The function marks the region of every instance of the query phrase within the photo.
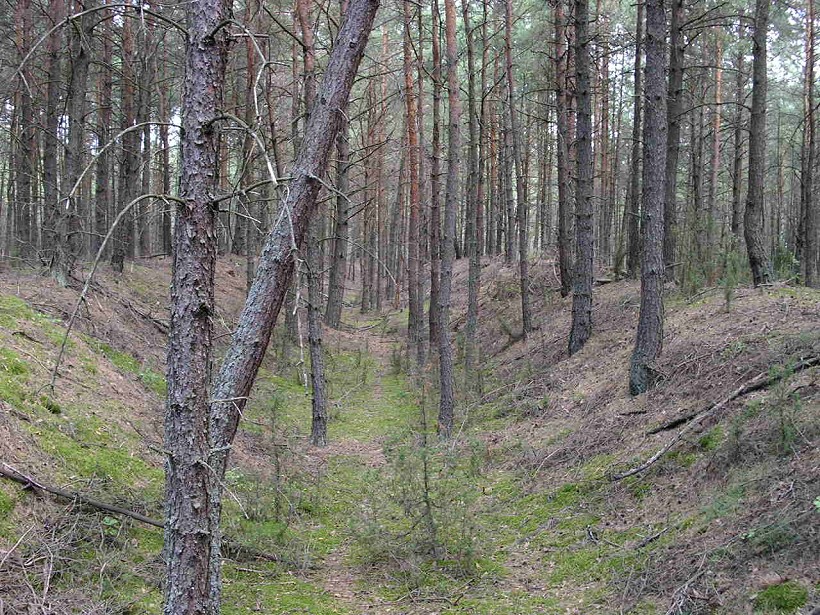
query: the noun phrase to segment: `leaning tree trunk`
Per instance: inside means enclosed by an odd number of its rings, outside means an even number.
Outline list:
[[[663,327],[663,298],[664,262],[663,255],[664,203],[666,171],[667,137],[668,130],[665,73],[665,52],[666,20],[663,0],[646,0],[646,11],[645,109],[643,135],[643,210],[645,219],[641,279],[641,305],[636,342],[631,361],[630,376],[630,392],[634,395],[645,392],[653,383],[651,364],[661,352]]]
[[[576,255],[573,278],[572,326],[569,337],[568,350],[570,355],[579,351],[590,337],[592,330],[593,237],[593,215],[592,198],[593,176],[591,95],[590,87],[589,20],[588,0],[576,0],[575,8],[576,38],[576,56],[575,60],[577,91],[577,159],[576,214],[575,218],[576,232]]]
[[[440,399],[438,430],[441,437],[448,438],[452,435],[455,407],[453,352],[450,340],[450,329],[449,318],[456,231],[456,210],[458,202],[460,152],[461,148],[460,124],[461,120],[461,108],[457,67],[458,59],[456,36],[456,21],[454,0],[445,0],[445,32],[449,110],[448,123],[448,157],[445,196],[444,226],[442,238],[442,254],[439,321]]]
[[[221,27],[230,15],[230,3],[226,0],[199,0],[187,6],[188,39],[183,96],[182,165],[180,196],[183,202],[178,206],[174,241],[171,298],[171,324],[168,352],[168,397],[165,421],[166,477],[166,515],[164,555],[166,564],[165,615],[218,615],[220,576],[212,567],[214,540],[218,533],[211,516],[210,503],[219,496],[220,486],[213,480],[212,469],[208,462],[214,452],[209,437],[209,394],[214,303],[214,277],[216,261],[215,204],[218,131],[214,125],[221,106],[228,46],[228,29]]]
[[[752,102],[749,139],[749,163],[748,180],[749,184],[744,217],[744,231],[749,262],[755,287],[769,282],[771,278],[771,267],[764,243],[764,207],[766,156],[766,108],[767,86],[767,34],[770,2],[766,0],[756,0],[753,40],[754,53]]]
[[[336,39],[303,137],[299,155],[292,169],[289,190],[282,205],[291,215],[279,218],[265,242],[254,279],[236,329],[213,387],[209,416],[209,437],[208,534],[202,538],[209,544],[202,549],[210,560],[209,573],[211,588],[210,604],[218,604],[221,585],[221,537],[219,526],[221,516],[222,486],[230,449],[243,410],[262,361],[294,270],[293,247],[303,244],[308,222],[317,210],[317,197],[333,146],[346,110],[352,85],[378,8],[378,0],[352,0],[348,8],[347,17]]]

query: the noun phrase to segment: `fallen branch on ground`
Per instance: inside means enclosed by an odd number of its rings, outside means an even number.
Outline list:
[[[163,521],[158,520],[128,509],[106,503],[75,492],[71,492],[55,487],[44,484],[31,477],[26,475],[4,462],[0,462],[0,476],[17,483],[41,497],[50,495],[66,499],[95,509],[114,514],[125,516],[145,524],[162,529],[164,525]],[[234,559],[257,559],[266,561],[282,563],[289,566],[305,568],[303,563],[286,560],[274,554],[265,552],[230,539],[225,539],[225,554]]]
[[[772,375],[768,370],[757,375],[736,389],[728,396],[698,413],[687,417],[683,417],[683,422],[687,422],[686,426],[677,433],[670,441],[644,462],[624,472],[613,475],[611,480],[621,480],[627,477],[643,472],[664,456],[676,444],[706,418],[713,416],[730,402],[749,393],[765,388],[786,377],[800,371],[820,364],[820,357],[815,356],[801,360],[789,369],[785,369]],[[657,433],[681,424],[681,417],[668,424],[672,427],[663,427],[649,433]]]

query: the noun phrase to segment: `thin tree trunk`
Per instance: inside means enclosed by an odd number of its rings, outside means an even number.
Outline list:
[[[421,298],[418,293],[418,283],[420,260],[419,248],[420,224],[420,188],[419,165],[420,149],[418,137],[417,111],[413,70],[412,44],[411,33],[414,28],[411,10],[413,4],[408,0],[403,0],[404,30],[403,56],[404,68],[404,90],[407,120],[409,185],[410,203],[408,225],[408,235],[407,282],[409,302],[408,331],[410,348],[416,354],[417,362],[421,355],[422,338],[420,329],[423,319]]]
[[[61,215],[61,200],[59,192],[58,166],[59,156],[58,150],[63,146],[59,133],[60,95],[62,76],[62,31],[57,31],[49,37],[47,53],[47,86],[45,116],[45,132],[43,136],[43,162],[44,219],[45,253],[49,263],[53,262],[53,247],[60,245],[60,239],[57,235],[57,223]],[[63,18],[65,7],[63,0],[50,0],[49,5],[49,13],[56,22]],[[65,274],[62,281],[64,286],[67,281]],[[106,104],[110,104],[110,99]]]
[[[570,145],[568,100],[567,96],[567,52],[565,22],[563,6],[564,0],[556,0],[554,6],[556,42],[555,64],[556,80],[557,167],[558,195],[558,213],[557,236],[559,269],[561,282],[561,294],[564,298],[569,295],[572,286],[571,273],[571,196],[569,162],[569,145]]]
[[[451,437],[454,423],[454,408],[455,404],[453,354],[450,338],[449,312],[450,308],[453,267],[455,252],[456,222],[456,210],[458,202],[460,153],[461,147],[460,125],[461,119],[461,105],[459,97],[458,65],[458,54],[456,38],[456,18],[454,0],[445,0],[445,32],[449,110],[448,121],[448,156],[443,235],[439,324],[440,328],[439,344],[440,400],[438,423],[438,431],[441,437],[447,438]]]
[[[766,157],[766,108],[767,86],[767,36],[770,2],[766,0],[756,0],[753,40],[754,44],[753,83],[751,117],[749,137],[749,182],[744,219],[744,231],[749,261],[755,286],[769,282],[771,278],[771,267],[764,243],[764,208]]]
[[[738,51],[735,62],[736,77],[735,114],[735,121],[733,139],[734,156],[733,161],[731,230],[736,243],[743,241],[742,222],[743,217],[742,182],[743,148],[742,150],[745,100],[744,85],[745,80],[744,67],[744,55],[742,51]]]
[[[466,230],[467,254],[469,261],[467,314],[465,328],[464,359],[465,382],[470,386],[477,381],[473,372],[476,333],[478,322],[478,300],[480,269],[480,261],[477,216],[479,208],[479,194],[478,185],[480,173],[479,162],[479,146],[480,138],[476,105],[476,74],[473,30],[471,26],[468,0],[462,0],[462,13],[467,45],[468,79],[467,83],[468,123],[469,139],[468,148],[467,211]]]
[[[634,94],[632,143],[632,154],[630,170],[630,180],[627,215],[627,272],[631,278],[637,277],[640,264],[640,222],[641,218],[640,205],[640,170],[641,146],[640,137],[641,133],[642,95],[642,82],[641,59],[643,44],[642,26],[643,22],[644,2],[638,2],[636,28],[635,66],[634,70],[635,80]]]
[[[576,242],[576,254],[573,278],[572,326],[569,337],[568,350],[571,356],[584,346],[592,332],[593,236],[594,232],[592,199],[593,177],[591,97],[590,86],[589,17],[588,0],[575,0],[575,24],[577,104],[577,178],[575,210]]]
[[[516,222],[518,230],[519,275],[522,321],[522,334],[525,339],[532,328],[529,300],[528,247],[526,185],[526,173],[524,168],[517,113],[515,105],[515,82],[512,58],[512,0],[505,0],[505,55],[509,104],[509,119],[511,131],[511,141],[515,165],[516,209]],[[508,232],[512,231],[511,227]]]
[[[329,274],[328,295],[325,317],[325,323],[330,327],[339,329],[341,322],[341,315],[345,289],[346,257],[348,248],[349,226],[349,125],[347,118],[343,118],[336,144],[337,159],[336,166],[337,179],[336,184],[335,230],[333,244],[333,255]]]
[[[820,212],[815,191],[816,136],[815,81],[815,57],[816,51],[815,10],[814,0],[808,0],[806,33],[807,43],[805,78],[804,126],[802,155],[800,220],[802,224],[802,233],[798,232],[803,244],[802,256],[804,279],[806,285],[812,287],[820,287],[820,221]]]
[[[636,341],[630,368],[630,394],[635,395],[645,392],[653,383],[653,371],[651,365],[661,352],[663,331],[663,296],[664,266],[663,251],[664,205],[668,124],[665,75],[666,17],[663,0],[646,0],[646,26],[645,113],[643,133],[643,182],[644,244],[642,254],[641,293],[641,306]]]
[[[672,281],[675,276],[675,264],[677,232],[677,183],[681,130],[681,116],[683,109],[684,41],[681,30],[684,9],[683,0],[671,0],[669,77],[667,113],[668,135],[666,157],[664,216],[664,259],[666,279]]]
[[[66,101],[66,108],[68,119],[68,141],[65,160],[64,194],[60,204],[60,214],[56,220],[55,242],[49,269],[51,275],[61,285],[66,286],[75,261],[85,243],[80,238],[80,217],[85,212],[84,191],[77,184],[84,166],[85,150],[85,124],[87,87],[92,51],[90,47],[96,16],[92,14],[87,14],[80,18],[79,29],[72,29],[73,34],[69,43],[70,55],[70,73]],[[92,2],[79,5],[82,10],[91,8]],[[77,189],[73,195],[68,193],[76,185]]]
[[[440,40],[441,18],[438,0],[432,0],[432,79],[433,83],[432,132],[430,229],[429,233],[430,245],[430,283],[429,332],[431,348],[437,345],[440,334],[439,314],[441,271],[441,141],[440,135],[441,119],[441,103],[442,93]]]

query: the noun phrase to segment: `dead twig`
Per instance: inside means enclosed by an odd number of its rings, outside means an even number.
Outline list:
[[[660,459],[699,424],[704,420],[714,415],[732,401],[749,393],[765,388],[789,375],[820,364],[820,357],[815,356],[801,360],[790,369],[773,374],[768,371],[760,373],[736,389],[728,396],[698,413],[682,419],[688,424],[676,434],[670,441],[644,462],[624,472],[614,474],[611,480],[621,480],[625,478],[645,471]],[[649,433],[656,433],[672,427],[663,427]],[[681,424],[681,419],[675,419],[673,427]]]

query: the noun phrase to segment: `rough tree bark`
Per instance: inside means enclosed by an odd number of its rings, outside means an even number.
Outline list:
[[[769,282],[771,278],[771,267],[764,243],[763,235],[766,156],[766,108],[767,86],[767,36],[770,2],[766,0],[756,0],[753,39],[753,84],[749,142],[748,190],[744,218],[744,231],[749,262],[755,287]]]
[[[348,197],[349,187],[349,123],[344,117],[336,143],[337,160],[336,165],[337,178],[336,183],[335,226],[333,245],[333,255],[329,273],[328,294],[325,316],[325,323],[331,328],[339,328],[341,324],[341,315],[344,296],[348,233],[349,213]]]
[[[635,395],[645,392],[653,383],[653,373],[651,364],[661,352],[663,328],[663,298],[664,264],[663,253],[664,205],[668,124],[665,75],[666,18],[663,0],[646,0],[646,11],[645,109],[643,135],[643,195],[644,233],[641,280],[641,306],[635,347],[631,358],[630,379],[630,394]]]
[[[87,106],[86,100],[89,71],[92,53],[90,48],[93,29],[97,19],[95,15],[88,13],[79,19],[79,29],[73,29],[69,44],[70,56],[70,72],[66,100],[66,108],[68,119],[68,140],[65,158],[65,174],[63,182],[64,195],[59,204],[59,213],[54,221],[55,227],[53,235],[54,245],[50,246],[52,253],[49,265],[49,273],[61,285],[66,287],[76,258],[83,243],[79,239],[79,215],[83,212],[82,189],[78,186],[74,194],[67,193],[74,188],[82,172],[85,155],[85,118]],[[78,8],[85,10],[91,8],[92,2],[80,3]]]
[[[345,22],[336,38],[303,138],[299,156],[292,167],[290,189],[282,205],[281,212],[263,246],[255,277],[237,326],[212,390],[208,424],[210,480],[208,487],[209,547],[205,552],[210,560],[209,577],[211,592],[209,604],[218,605],[221,586],[220,559],[221,535],[219,529],[221,513],[222,483],[232,442],[244,407],[264,355],[294,269],[294,252],[303,242],[309,220],[316,210],[321,177],[325,174],[329,158],[347,107],[350,92],[378,7],[378,0],[351,0]]]
[[[668,126],[665,181],[664,226],[664,254],[665,278],[671,281],[674,277],[674,269],[677,233],[677,182],[681,129],[681,114],[683,110],[683,84],[684,42],[681,30],[683,18],[683,0],[671,0],[671,9],[669,42],[670,46],[669,75],[667,102],[667,122]]]
[[[445,33],[449,111],[448,118],[448,155],[443,234],[441,251],[442,255],[439,324],[440,328],[439,345],[440,401],[438,423],[438,432],[441,437],[448,438],[452,435],[455,403],[454,385],[453,352],[450,340],[449,312],[450,308],[453,266],[455,256],[456,212],[458,201],[461,137],[460,133],[461,109],[459,94],[458,67],[458,53],[456,37],[456,20],[454,0],[445,0]]]
[[[522,321],[522,335],[524,339],[532,329],[529,295],[527,216],[526,189],[525,183],[526,175],[524,169],[517,113],[515,105],[515,94],[516,90],[512,58],[512,0],[505,0],[505,57],[509,110],[509,122],[512,133],[511,140],[513,159],[515,167],[516,209],[515,215],[518,233],[519,275]],[[512,228],[508,228],[508,233],[512,233]]]
[[[635,81],[634,88],[632,144],[629,191],[627,209],[624,213],[626,219],[627,235],[626,239],[627,247],[626,267],[628,275],[632,278],[637,277],[640,264],[640,197],[639,176],[641,148],[640,138],[641,132],[642,98],[642,83],[641,60],[643,44],[643,37],[642,32],[643,24],[644,2],[638,2],[637,9],[634,77]]]
[[[466,229],[467,255],[469,259],[467,314],[465,328],[464,353],[465,382],[469,386],[477,381],[473,372],[473,365],[478,317],[478,299],[480,272],[480,255],[478,251],[478,226],[479,194],[478,185],[480,172],[479,161],[479,146],[480,138],[476,105],[476,77],[474,39],[474,32],[471,26],[468,0],[462,0],[462,14],[467,46],[468,79],[467,86],[469,145],[468,143],[468,173],[467,188]]]
[[[430,227],[429,235],[430,245],[430,282],[429,333],[432,348],[440,337],[439,314],[441,267],[441,138],[440,132],[441,122],[441,100],[442,96],[440,40],[441,20],[438,0],[432,0],[432,38],[431,42],[432,52],[432,78],[433,86],[432,95],[433,103],[432,107],[431,178]]]
[[[743,240],[742,225],[743,210],[741,194],[742,186],[741,182],[743,159],[744,110],[745,92],[744,55],[742,51],[738,51],[735,62],[736,78],[735,111],[733,138],[733,146],[734,152],[732,172],[732,207],[730,228],[736,245]]]
[[[569,119],[567,93],[567,49],[563,0],[555,0],[554,11],[556,42],[555,65],[556,81],[557,170],[558,196],[558,217],[557,232],[558,258],[561,286],[561,294],[564,298],[569,295],[571,288],[571,197],[569,163]]]
[[[219,611],[219,592],[213,590],[219,579],[212,567],[213,541],[218,534],[210,509],[218,499],[220,488],[213,478],[209,460],[213,453],[209,435],[209,393],[214,305],[214,279],[216,255],[215,222],[217,207],[214,201],[218,135],[216,123],[222,100],[228,45],[228,32],[222,25],[230,15],[230,2],[226,0],[198,0],[187,7],[188,38],[183,95],[182,166],[179,194],[184,203],[178,206],[174,240],[171,297],[171,324],[167,361],[168,397],[165,420],[166,476],[166,515],[164,554],[166,566],[165,615],[217,615]]]
[[[817,111],[815,107],[815,66],[816,44],[815,7],[814,0],[808,0],[806,22],[806,53],[804,105],[804,122],[801,179],[801,234],[803,271],[805,284],[810,287],[820,287],[820,276],[818,272],[820,253],[818,249],[820,230],[820,212],[815,191],[816,132],[816,123]]]
[[[423,304],[418,292],[420,257],[419,249],[420,219],[420,187],[419,164],[420,151],[418,138],[417,109],[413,71],[414,64],[413,59],[411,34],[414,29],[412,14],[412,3],[408,0],[403,0],[404,34],[403,48],[404,92],[407,118],[409,190],[410,196],[408,226],[407,286],[409,303],[408,332],[410,349],[416,356],[417,360],[424,354],[421,350],[422,342],[421,326],[423,321]]]
[[[594,231],[592,199],[593,177],[591,94],[590,87],[589,18],[588,0],[575,0],[575,24],[577,108],[577,175],[575,213],[576,239],[576,253],[573,277],[572,325],[569,337],[568,349],[570,356],[582,348],[591,335],[592,329],[593,236]]]

